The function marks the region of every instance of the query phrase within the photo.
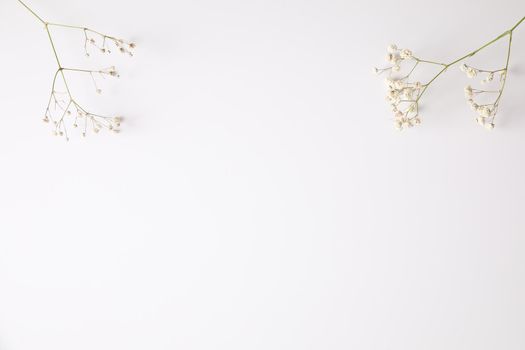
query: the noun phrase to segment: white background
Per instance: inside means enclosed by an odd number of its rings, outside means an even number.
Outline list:
[[[433,1],[269,0],[30,1],[37,12],[48,20],[83,25],[137,41],[137,57],[82,56],[82,34],[60,30],[54,31],[64,65],[93,68],[116,64],[122,79],[103,82],[104,95],[96,96],[83,76],[72,76],[74,94],[94,112],[126,115],[122,135],[93,134],[84,140],[74,132],[69,143],[52,136],[50,126],[41,122],[56,64],[42,26],[14,0],[0,1],[0,350],[226,349],[485,350],[521,350],[525,348],[525,122],[525,27],[516,32],[511,71],[496,130],[490,133],[477,126],[462,94],[467,79],[454,67],[435,84],[423,102],[423,126],[401,133],[393,130],[382,79],[371,75],[371,67],[382,64],[386,46],[394,41],[424,58],[450,61],[498,35],[525,15],[525,3],[521,0],[461,2],[450,0]],[[470,62],[499,67],[504,63],[505,46],[503,42]]]

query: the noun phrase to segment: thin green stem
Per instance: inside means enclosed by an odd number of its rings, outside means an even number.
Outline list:
[[[63,71],[81,72],[88,73],[101,73],[101,71],[87,70],[83,69],[69,68],[62,68]]]
[[[511,30],[510,30],[503,33],[494,39],[487,43],[481,47],[465,55],[446,65],[447,68],[454,65],[467,58],[471,57],[475,55],[482,50],[498,41],[511,33]]]
[[[57,63],[58,67],[57,74],[59,71],[61,75],[70,98],[72,98],[70,90],[66,80],[60,60],[57,51],[51,34],[49,28],[49,23],[44,20],[26,4],[21,0],[16,0],[24,7],[34,16],[42,23],[43,23],[51,45],[53,53]],[[53,83],[53,89],[55,84],[56,80],[56,73]],[[52,93],[53,95],[53,90]]]
[[[54,42],[52,38],[51,34],[47,25],[47,23],[45,26],[46,32],[48,36],[53,52],[57,63],[60,70],[62,67],[57,51],[55,47]]]
[[[54,26],[67,28],[76,29],[84,30],[88,30],[88,28],[77,26],[61,24],[50,22],[47,24],[50,26]]]
[[[107,35],[92,29],[86,27],[71,25],[57,23],[49,22],[47,24],[48,26],[52,26],[66,28],[82,30],[96,34],[104,38],[107,38],[113,40],[118,40],[117,38],[110,36]]]
[[[524,16],[521,20],[516,23],[517,24],[513,26],[510,30],[511,32],[513,31],[525,21],[525,17]]]
[[[443,69],[439,71],[437,75],[428,82],[425,86],[417,100],[418,102],[425,93],[430,85],[449,68],[454,65],[462,61],[467,58],[471,57],[475,55],[482,50],[498,41],[512,32],[510,30],[503,33],[494,39],[477,49],[445,65],[444,65]]]
[[[417,58],[414,59],[419,63],[425,63],[437,65],[443,66],[447,66],[446,65],[445,63],[436,62],[434,61],[424,60]]]
[[[494,104],[497,107],[501,99],[506,83],[508,77],[507,73],[510,61],[511,51],[512,46],[513,32],[511,31],[509,35],[509,39],[507,56],[504,77],[500,92]]]
[[[401,79],[405,79],[411,76],[411,75],[417,67],[421,61],[417,60],[413,67],[408,74],[404,77]]]
[[[34,16],[42,23],[45,24],[46,22],[37,14],[28,6],[22,1],[20,0],[17,1],[23,6]]]
[[[68,93],[69,96],[71,100],[72,98],[71,91],[70,91],[64,72],[64,70],[61,64],[55,45],[48,27],[48,25],[46,22],[45,27],[46,31],[56,60],[58,66],[58,70],[60,73],[64,82],[64,84]]]
[[[444,67],[426,84],[421,93],[417,98],[416,102],[418,102],[425,93],[430,85],[439,77],[449,68],[454,65],[466,59],[475,55],[479,52],[491,45],[497,42],[503,38],[509,35],[509,49],[505,71],[508,69],[510,57],[510,52],[513,32],[525,21],[525,16],[519,21],[510,29],[504,32],[492,40],[485,44],[479,48],[447,64],[442,64],[437,62],[427,61],[427,63],[438,64]],[[424,62],[423,60],[415,59],[419,62]],[[498,101],[501,96],[499,96]]]
[[[46,111],[46,115],[48,111],[49,113],[49,110],[51,103],[53,97],[55,93],[55,86],[57,77],[60,70],[57,70],[54,75],[54,77],[53,79],[51,93],[48,104]]]

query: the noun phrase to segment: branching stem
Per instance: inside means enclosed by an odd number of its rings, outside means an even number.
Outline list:
[[[424,87],[421,93],[417,98],[416,102],[418,102],[425,93],[430,85],[438,78],[449,68],[462,61],[477,54],[479,52],[491,45],[497,42],[503,38],[509,36],[509,43],[507,59],[505,69],[500,71],[507,71],[509,66],[513,32],[525,21],[525,17],[524,17],[519,21],[510,29],[504,32],[497,37],[475,50],[447,64],[435,62],[416,59],[417,62],[421,62],[434,64],[444,66]],[[498,103],[502,94],[506,79],[505,78],[501,92],[497,100]]]
[[[89,56],[87,48],[88,43],[99,49],[100,51],[110,53],[109,49],[106,45],[107,40],[112,41],[120,52],[133,55],[131,50],[135,47],[135,44],[113,37],[85,27],[48,22],[41,17],[22,0],[16,0],[43,25],[51,46],[52,51],[57,65],[57,69],[53,77],[51,91],[44,118],[45,122],[53,121],[55,128],[54,134],[68,137],[65,118],[73,113],[69,110],[75,108],[77,112],[73,126],[78,128],[77,120],[80,116],[85,118],[83,136],[85,136],[87,124],[89,119],[95,132],[98,132],[102,127],[117,133],[122,117],[109,117],[103,116],[89,112],[80,105],[73,97],[66,76],[66,72],[73,72],[88,73],[93,81],[97,92],[101,92],[97,85],[94,74],[107,75],[115,77],[119,76],[113,66],[103,70],[92,70],[64,67],[60,59],[53,37],[51,27],[58,27],[78,30],[83,32],[85,38],[84,47],[87,56]],[[66,92],[59,92],[55,89],[59,78],[63,81]],[[53,105],[55,113],[58,108],[61,112],[61,118],[56,121],[51,110]],[[99,46],[93,36],[100,36],[101,46]],[[67,93],[68,99],[63,98],[59,95]]]

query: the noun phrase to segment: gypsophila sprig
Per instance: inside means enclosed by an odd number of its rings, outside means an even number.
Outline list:
[[[388,77],[384,80],[388,90],[386,99],[390,105],[393,116],[395,128],[399,130],[416,126],[421,124],[421,117],[419,113],[419,99],[425,87],[421,82],[412,80],[412,75],[421,61],[413,55],[412,51],[408,49],[399,49],[397,45],[391,44],[387,50],[386,61],[388,62],[388,66],[384,68],[373,68],[376,74],[388,73]],[[402,70],[407,65],[411,66],[406,74],[401,74]]]
[[[132,57],[136,44],[84,27],[56,23],[45,21],[21,0],[16,0],[23,6],[43,24],[49,40],[57,65],[57,69],[54,75],[49,100],[44,114],[43,121],[52,125],[52,134],[56,136],[64,136],[65,140],[69,140],[68,130],[69,126],[80,129],[80,133],[84,137],[91,131],[96,134],[105,129],[114,133],[119,133],[123,117],[119,116],[105,116],[93,113],[81,106],[74,97],[68,83],[68,78],[74,74],[81,74],[88,75],[92,82],[96,93],[101,95],[100,80],[106,77],[119,78],[119,74],[114,66],[97,70],[91,70],[66,67],[61,63],[51,30],[53,28],[60,28],[79,31],[83,32],[84,39],[83,48],[86,56],[90,57],[94,50],[105,55],[115,51]]]
[[[465,74],[468,79],[478,79],[481,87],[469,85],[463,89],[468,103],[476,115],[475,121],[488,130],[494,129],[495,121],[507,80],[511,53],[513,33],[525,20],[525,16],[519,21],[513,27],[479,48],[449,63],[444,63],[418,58],[409,49],[399,49],[394,43],[388,47],[386,56],[387,66],[383,68],[374,68],[374,72],[379,75],[387,74],[386,82],[387,90],[386,98],[394,115],[394,125],[396,129],[400,130],[421,124],[421,118],[419,112],[421,99],[432,83],[451,67],[466,60],[491,45],[504,38],[508,38],[508,47],[505,66],[497,70],[486,70],[471,66],[464,62],[460,67],[461,71]],[[413,76],[416,69],[425,68],[430,66],[439,67],[438,71],[432,78],[425,82],[414,80]],[[403,74],[404,70],[408,70],[407,74]]]

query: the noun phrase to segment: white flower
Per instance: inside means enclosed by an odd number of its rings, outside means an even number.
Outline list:
[[[478,112],[481,116],[486,118],[491,116],[492,115],[492,111],[489,107],[485,106],[480,106],[482,107],[478,107]]]
[[[403,59],[408,59],[412,58],[413,54],[412,51],[411,51],[407,49],[403,49],[400,54],[400,57]]]
[[[398,65],[401,60],[400,56],[395,53],[389,53],[388,55],[387,53],[386,60],[387,62],[393,65]]]
[[[466,73],[469,78],[473,78],[477,76],[478,71],[475,69],[471,67],[469,67],[466,72]]]
[[[413,99],[413,92],[414,92],[412,88],[406,88],[403,90],[403,94],[405,98],[409,100]]]
[[[495,125],[494,123],[487,123],[486,122],[485,127],[487,130],[491,130],[494,129]]]
[[[396,90],[389,90],[388,94],[387,96],[391,99],[400,97],[399,96],[399,92]]]
[[[401,80],[395,80],[397,81],[393,81],[393,88],[397,90],[401,90],[401,89],[405,88],[406,84]]]
[[[394,127],[398,130],[402,130],[402,121],[398,120],[397,119],[394,123]]]
[[[472,67],[467,66],[465,65],[466,67],[464,71],[466,73],[467,77],[472,78],[476,77],[478,73],[478,70]]]
[[[478,70],[474,68],[467,65],[468,64],[463,64],[460,66],[460,70],[465,73],[469,78],[473,78],[474,77],[478,74]]]
[[[394,53],[398,51],[398,49],[397,45],[393,44],[389,45],[387,50],[388,50],[389,53]]]
[[[483,126],[485,123],[485,119],[482,117],[477,117],[476,120],[477,123]]]
[[[485,80],[488,82],[492,82],[494,79],[494,72],[493,72],[489,74]]]
[[[473,91],[472,87],[470,85],[466,87],[465,87],[464,91],[466,98],[471,99],[472,99],[474,94]]]

